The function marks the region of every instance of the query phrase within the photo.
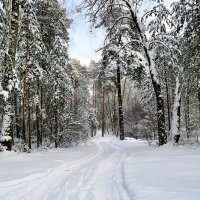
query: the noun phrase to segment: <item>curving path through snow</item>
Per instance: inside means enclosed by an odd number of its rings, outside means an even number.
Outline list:
[[[57,165],[53,165],[49,168],[47,168],[43,171],[37,172],[37,170],[29,175],[11,180],[4,181],[0,182],[0,199],[3,200],[103,200],[101,199],[110,200],[132,200],[134,198],[127,188],[126,184],[124,167],[127,156],[122,147],[117,143],[119,143],[118,139],[113,136],[107,136],[106,138],[102,138],[98,134],[96,138],[91,140],[89,145],[70,149],[67,155],[67,150],[64,151],[66,155],[62,154],[62,158]],[[49,163],[49,159],[52,159],[52,162],[58,162],[55,157],[50,157],[47,153],[47,157],[40,155],[38,157],[42,156],[44,160],[42,162],[32,155],[30,159],[31,160],[29,168],[39,168],[38,165],[42,167],[45,163],[45,158],[47,163]],[[79,156],[82,148],[84,152]],[[13,170],[23,170],[21,169],[17,169],[13,168]],[[75,159],[72,157],[76,155]],[[24,161],[27,167],[26,161]],[[65,160],[63,156],[67,159]],[[21,167],[23,168],[23,163]]]

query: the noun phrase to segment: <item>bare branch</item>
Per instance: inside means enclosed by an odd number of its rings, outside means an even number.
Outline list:
[[[127,16],[124,16],[120,17],[114,22],[109,31],[107,35],[106,36],[105,41],[111,33],[116,24],[120,21],[124,19],[128,19],[132,21],[133,19]]]

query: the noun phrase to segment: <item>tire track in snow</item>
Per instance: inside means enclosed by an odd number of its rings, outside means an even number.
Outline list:
[[[94,170],[90,176],[87,184],[83,189],[84,192],[81,200],[88,200],[88,194],[90,194],[90,200],[106,199],[110,200],[115,199],[117,199],[117,194],[118,194],[113,187],[113,183],[112,180],[113,175],[112,173],[114,170],[115,166],[118,161],[118,159],[116,156],[117,152],[115,147],[113,150],[113,146],[111,149],[111,146],[105,143],[106,144],[106,148],[102,146],[101,148],[105,150],[102,153],[101,157],[97,164],[95,166]],[[109,195],[112,194],[112,196]]]
[[[45,170],[45,172],[31,174],[31,175],[18,179],[4,182],[0,182],[0,199],[3,200],[43,200],[42,196],[46,193],[48,193],[50,189],[51,191],[52,185],[58,184],[56,183],[61,181],[66,174],[66,170],[69,166],[65,163],[54,168]],[[69,167],[71,167],[75,169],[77,166],[81,166],[84,162],[89,162],[87,161],[93,159],[98,156],[99,152],[98,146],[97,145],[97,150],[94,155],[92,153],[89,158],[87,156],[79,160],[74,164],[73,164]]]
[[[48,197],[44,198],[47,199],[53,199],[51,200],[55,199],[50,197],[57,197],[57,199],[62,200],[66,198],[68,200],[76,199],[77,200],[92,200],[96,199],[95,196],[94,192],[93,192],[97,186],[99,181],[99,178],[105,177],[105,175],[101,173],[106,173],[106,169],[102,171],[102,166],[113,158],[117,157],[115,156],[116,152],[115,153],[116,148],[103,148],[103,143],[99,145],[100,152],[99,155],[95,158],[89,161],[80,167],[79,171],[76,170],[70,173],[69,174],[68,176],[64,177],[62,181],[55,187],[59,188],[63,188],[55,192],[49,193]],[[111,162],[110,165],[111,165],[116,164],[116,163]]]
[[[1,200],[114,200],[132,200],[134,199],[128,189],[126,183],[125,170],[126,154],[121,146],[110,141],[98,142],[96,144],[98,151],[90,155],[86,158],[80,159],[71,165],[67,165],[67,163],[60,165],[55,168],[46,170],[45,172],[36,174],[20,179],[15,182],[11,181],[0,183],[0,189],[4,186],[8,187],[3,196],[0,197]],[[18,184],[16,188],[16,184]]]
[[[25,177],[20,180],[25,180],[24,182],[20,181],[20,182],[17,186],[16,188],[16,185],[9,185],[9,187],[5,190],[4,194],[0,197],[1,200],[27,200],[36,199],[33,197],[37,196],[38,188],[46,190],[45,189],[46,185],[50,183],[51,184],[53,180],[54,182],[55,177],[58,177],[63,175],[63,171],[66,167],[65,163],[64,165],[61,165],[55,168],[46,170],[46,172],[40,173],[33,174],[30,176]],[[19,182],[17,179],[15,183]],[[40,200],[39,197],[38,200]],[[13,182],[12,180],[11,183]]]
[[[61,169],[58,168],[53,174],[53,176],[51,180],[45,181],[45,180],[38,186],[32,189],[31,193],[34,194],[31,198],[27,196],[30,194],[26,194],[26,198],[28,198],[28,200],[53,200],[57,199],[64,200],[65,194],[65,181],[71,177],[73,173],[77,173],[77,171],[80,171],[83,166],[92,160],[97,160],[99,155],[101,154],[100,151],[99,146],[97,146],[97,150],[95,154],[96,155],[90,155],[90,157],[81,159],[74,163],[75,164],[69,165],[65,164]],[[55,176],[56,173],[60,174],[59,176]],[[48,185],[45,184],[48,183]],[[67,200],[69,200],[68,197]],[[53,194],[52,192],[53,190]]]
[[[115,172],[115,177],[117,177],[116,181],[115,182],[115,186],[119,192],[119,196],[120,196],[119,200],[123,199],[124,200],[134,200],[134,196],[131,194],[129,190],[126,182],[125,169],[125,163],[127,155],[123,150],[121,146],[116,144],[112,142],[110,144],[114,146],[118,149],[119,153],[119,155],[118,155],[120,158],[119,163],[117,165]]]
[[[77,187],[77,180],[78,181],[80,182],[84,175],[83,171],[86,170],[83,168],[89,164],[87,163],[96,162],[99,160],[99,156],[101,156],[101,151],[98,146],[98,150],[95,155],[90,157],[87,159],[84,158],[72,165],[67,166],[66,164],[61,166],[63,166],[63,167],[55,169],[52,176],[51,175],[45,179],[38,185],[37,183],[35,187],[33,187],[31,191],[25,194],[16,200],[26,199],[31,200],[41,200],[39,199],[46,200],[53,200],[57,199],[64,200],[66,196],[65,187],[67,180],[71,180],[72,183],[75,176],[75,179],[78,172],[79,176],[79,179],[75,180],[76,184],[74,184],[74,187]],[[30,198],[29,193],[33,194]],[[56,173],[58,173],[58,176],[55,176]],[[69,200],[68,196],[66,200]]]
[[[126,185],[124,166],[126,155],[118,145],[107,143],[106,146],[108,146],[102,152],[98,162],[90,171],[87,178],[81,179],[83,183],[78,186],[81,186],[79,192],[72,191],[70,199],[68,195],[68,199],[89,200],[94,200],[102,199],[111,200],[115,199],[124,200],[133,200],[133,197],[129,191]],[[109,182],[109,184],[102,184],[105,182]],[[70,189],[66,193],[70,194]],[[102,145],[101,149],[105,148]],[[71,183],[69,182],[66,184],[68,185]]]

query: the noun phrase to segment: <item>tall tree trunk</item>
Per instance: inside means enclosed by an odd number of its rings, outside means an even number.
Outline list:
[[[41,134],[40,129],[41,131],[40,126],[40,101],[39,99],[40,95],[40,91],[39,93],[40,87],[39,80],[37,80],[37,95],[38,97],[36,105],[36,124],[37,138],[37,148],[41,147],[40,146],[40,142]]]
[[[75,79],[74,88],[74,109],[75,113],[78,107],[78,100],[79,102],[78,97],[78,91],[79,81],[76,77]]]
[[[59,147],[58,146],[58,113],[57,104],[55,107],[55,148]]]
[[[7,150],[11,150],[12,146],[12,132],[13,130],[12,123],[14,111],[13,100],[13,91],[12,85],[15,77],[14,76],[13,72],[15,67],[16,57],[16,52],[18,36],[18,24],[19,8],[19,4],[18,0],[12,0],[11,9],[11,30],[10,28],[11,36],[11,41],[8,53],[10,56],[9,58],[6,54],[5,59],[5,61],[6,71],[4,79],[4,85],[3,89],[7,92],[7,97],[4,108],[3,117],[3,121],[1,133],[0,138],[0,142]]]
[[[11,151],[12,145],[12,114],[11,112],[12,106],[11,106],[9,101],[7,101],[6,105],[4,107],[4,114],[2,124],[1,138],[0,139],[1,145],[5,147],[7,151],[8,150]]]
[[[200,80],[197,80],[197,88],[198,92],[197,90],[198,101],[199,113],[200,116]]]
[[[22,134],[25,145],[27,140],[26,135],[27,135],[26,128],[26,121],[27,123],[26,114],[26,82],[25,84],[26,78],[24,78],[24,90],[23,99],[22,114]],[[25,74],[24,76],[26,76]]]
[[[15,109],[14,107],[15,111],[15,125],[16,137],[19,138],[20,138],[20,122],[19,118],[18,103],[18,99],[19,101],[18,95],[15,89],[14,98],[14,102],[15,106],[14,104]]]
[[[176,78],[176,85],[174,97],[174,101],[172,115],[171,129],[170,132],[169,141],[172,142],[178,143],[180,135],[179,131],[180,129],[180,115],[181,99],[181,94],[180,81],[180,77],[179,77],[180,75],[179,74]]]
[[[92,106],[93,104],[93,109],[95,109],[95,81],[93,81],[93,87],[92,85],[93,91],[93,96],[92,94],[93,99]]]
[[[43,88],[41,85],[40,90],[40,144],[42,147],[43,137]]]
[[[95,80],[95,96],[94,94],[95,98],[94,102],[95,114],[95,126],[94,135],[96,135],[97,129],[96,118],[97,120],[97,84]]]
[[[120,67],[118,63],[117,68],[117,82],[118,98],[118,103],[119,119],[119,130],[120,140],[124,140],[124,118],[123,114],[122,101],[121,86],[121,76]]]
[[[166,93],[167,105],[167,109],[168,123],[168,130],[170,133],[171,125],[171,111],[170,98],[169,89],[169,85],[167,75],[167,71],[165,67],[164,71],[165,69],[165,79]]]
[[[152,73],[154,69],[150,67],[152,67],[152,63],[154,61],[151,61],[150,63],[149,61],[150,71],[150,72],[152,83],[154,90],[156,98],[157,110],[157,119],[158,135],[159,145],[161,145],[166,144],[167,140],[167,135],[165,129],[166,128],[165,125],[164,102],[162,95],[161,88],[161,86],[157,78],[159,77],[155,77],[156,75]],[[149,59],[151,60],[150,57]]]
[[[23,112],[22,121],[22,133],[25,145],[27,142],[27,123],[26,125],[27,120],[26,116],[27,112],[27,98],[26,100],[27,96],[27,81],[29,68],[28,64],[29,60],[29,13],[27,10],[26,25],[26,47],[25,51],[26,53],[24,73],[23,82],[23,101],[22,114]]]
[[[30,98],[30,83],[27,83],[28,89],[27,91],[28,95],[27,93],[28,99],[28,144],[30,150],[32,148],[31,141],[31,113]]]
[[[43,138],[43,117],[42,113],[43,105],[43,87],[39,85],[39,79],[38,82],[38,105],[35,107],[37,107],[36,111],[37,110],[38,119],[37,124],[37,147],[42,146]],[[45,1],[41,2],[41,11],[40,15],[42,20],[41,21],[40,25],[41,29],[40,31],[41,31],[42,40],[45,40],[44,25],[43,20],[45,13],[44,14],[45,8]],[[45,63],[43,58],[41,64],[41,65],[44,70],[45,68]],[[45,52],[43,51],[45,51],[43,47],[42,49],[42,53],[44,56]],[[40,94],[39,92],[40,89]]]
[[[94,137],[94,123],[92,118],[91,120],[91,128],[90,126],[91,133],[91,137]]]
[[[113,134],[114,133],[114,129],[113,124],[114,126],[113,121],[112,114],[110,102],[109,93],[108,95],[108,106],[109,114],[111,125],[111,129]]]
[[[185,101],[186,106],[185,104],[185,122],[187,137],[188,139],[190,136],[190,111],[189,106],[190,102],[189,93],[189,80],[188,82],[186,94]]]
[[[164,101],[162,96],[161,85],[158,79],[157,70],[156,72],[155,65],[153,55],[152,53],[152,56],[150,52],[148,46],[144,45],[143,48],[148,62],[150,75],[156,98],[157,110],[157,125],[158,135],[159,145],[162,145],[167,143],[167,135],[165,129],[165,124],[164,105]],[[147,38],[143,33],[139,23],[138,22],[137,16],[134,13],[131,6],[130,7],[130,11],[133,21],[135,24],[136,29],[138,32],[141,39],[144,44],[147,44]]]
[[[117,121],[116,106],[116,92],[114,93],[113,104],[113,124],[114,130],[113,135],[114,133],[117,137],[118,134],[117,133]]]
[[[126,91],[126,86],[127,78],[126,76],[123,86],[123,90],[122,101],[123,106],[124,104],[125,95]]]
[[[198,115],[197,113],[198,119],[199,119],[197,123],[198,123],[197,126],[200,131],[200,79],[197,78],[197,99],[198,111]],[[199,142],[199,132],[197,132],[197,142]]]
[[[93,127],[92,130],[93,134],[92,132],[92,136],[96,135],[96,81],[93,81],[93,110],[94,118],[92,122]]]
[[[105,102],[105,90],[103,85],[102,90],[102,137],[104,137],[105,131],[105,104],[104,106]]]
[[[95,104],[95,89],[96,91],[95,86],[95,81],[93,81],[92,88],[92,105],[93,111],[91,121],[91,137],[93,137],[95,135],[96,131],[96,127],[95,123],[96,119],[95,121],[96,118],[95,111],[96,113],[95,109],[96,111]]]

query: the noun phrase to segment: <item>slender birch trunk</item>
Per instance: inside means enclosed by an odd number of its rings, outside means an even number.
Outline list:
[[[176,85],[174,97],[174,101],[172,115],[171,127],[169,139],[169,142],[173,142],[178,143],[180,135],[179,131],[180,129],[180,115],[181,99],[181,91],[180,82],[179,78],[180,79],[179,74],[176,78]]]

